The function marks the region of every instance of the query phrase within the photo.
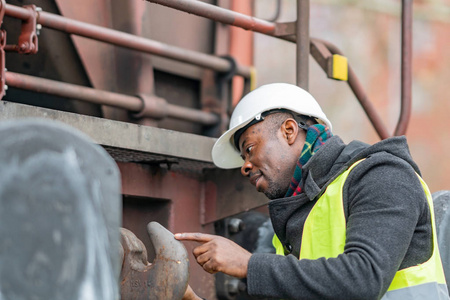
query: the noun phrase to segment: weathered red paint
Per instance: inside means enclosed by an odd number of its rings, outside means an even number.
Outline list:
[[[121,242],[123,257],[123,261],[120,282],[122,300],[149,300],[172,299],[181,299],[187,287],[189,278],[189,261],[185,247],[179,241],[175,240],[172,233],[156,222],[150,222],[147,227],[148,232],[155,248],[155,259],[148,261],[146,248],[140,240],[130,231],[124,228],[121,229]]]

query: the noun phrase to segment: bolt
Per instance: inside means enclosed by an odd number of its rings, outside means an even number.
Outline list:
[[[8,86],[6,85],[4,85],[4,91],[7,91],[8,90]]]
[[[28,42],[24,42],[19,46],[19,50],[22,51],[26,51],[28,49],[29,45],[29,44]]]
[[[37,30],[41,30],[42,29],[42,25],[41,24],[37,24],[36,27]]]
[[[42,11],[42,8],[40,7],[36,7],[36,11],[38,12]]]

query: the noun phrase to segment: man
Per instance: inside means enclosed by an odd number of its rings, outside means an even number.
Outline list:
[[[241,172],[256,188],[270,199],[269,212],[276,235],[273,239],[277,254],[252,254],[223,237],[196,233],[176,234],[176,239],[202,242],[193,251],[198,263],[209,273],[221,272],[247,280],[249,295],[289,299],[449,299],[437,245],[430,192],[419,176],[421,172],[411,158],[405,137],[394,137],[370,146],[356,140],[347,145],[331,133],[331,124],[313,97],[301,88],[287,84],[277,83],[263,86],[245,96],[234,110],[229,130],[218,139],[212,151],[214,163],[221,168],[241,167]],[[184,298],[194,300],[196,296],[190,289]]]

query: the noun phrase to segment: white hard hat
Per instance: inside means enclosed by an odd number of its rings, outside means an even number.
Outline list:
[[[327,125],[331,131],[332,125],[313,96],[306,91],[297,86],[284,83],[273,83],[259,87],[245,96],[237,105],[234,110],[231,117],[229,129],[216,142],[212,150],[212,156],[214,164],[218,167],[226,169],[241,167],[244,162],[241,157],[239,151],[235,146],[233,137],[236,132],[247,125],[253,120],[260,120],[261,113],[275,109],[285,109],[303,115],[315,118],[319,123]]]

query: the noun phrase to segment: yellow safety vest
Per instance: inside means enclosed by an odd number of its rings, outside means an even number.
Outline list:
[[[361,160],[355,163],[348,169],[340,175],[327,187],[325,192],[317,201],[310,212],[305,222],[302,237],[300,255],[299,259],[317,259],[322,257],[329,258],[334,258],[343,253],[346,239],[346,223],[343,205],[343,187],[349,173]],[[425,182],[418,176],[426,194],[431,215],[432,225],[433,247],[433,253],[429,260],[419,265],[407,268],[397,271],[392,282],[382,300],[399,299],[449,299],[448,292],[437,242],[433,205],[431,194]],[[284,255],[284,248],[281,242],[275,234],[273,242],[277,254]]]

